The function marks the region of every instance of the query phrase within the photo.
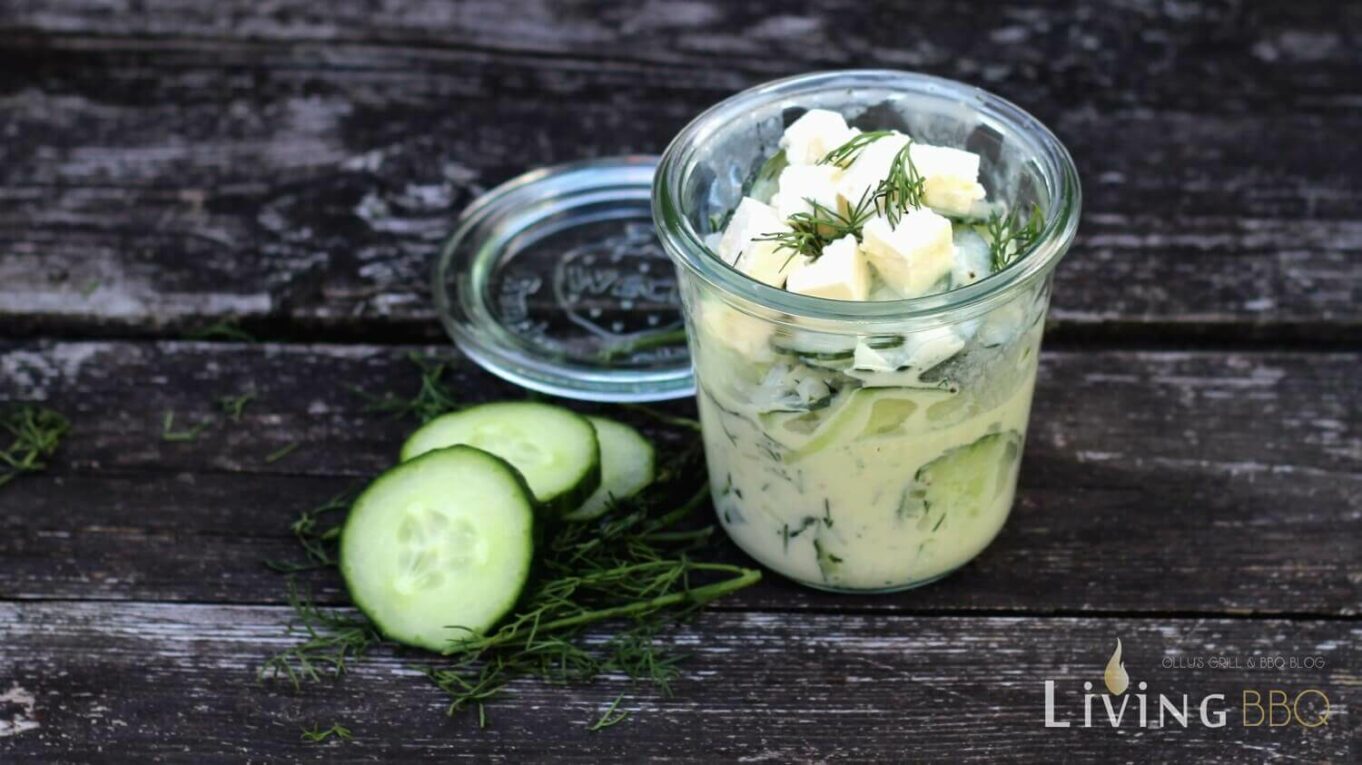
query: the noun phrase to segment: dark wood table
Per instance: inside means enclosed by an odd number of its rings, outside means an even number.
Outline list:
[[[1362,705],[1362,6],[1333,0],[1291,2],[819,3],[646,2],[606,8],[583,2],[9,0],[0,6],[0,402],[44,402],[72,419],[73,431],[48,469],[0,488],[0,762],[294,759],[645,760],[1358,760]],[[563,688],[518,682],[493,708],[486,731],[472,715],[450,717],[410,658],[380,651],[340,680],[296,691],[256,681],[261,662],[288,643],[283,582],[260,561],[292,549],[287,523],[301,510],[388,465],[408,424],[368,411],[351,389],[410,392],[413,349],[448,361],[470,400],[511,393],[445,341],[426,286],[428,267],[458,213],[476,193],[536,165],[627,152],[657,152],[700,109],[754,82],[807,70],[869,66],[915,69],[973,82],[1017,101],[1051,126],[1073,151],[1084,179],[1086,200],[1081,236],[1061,265],[1017,506],[1003,536],[968,568],[919,592],[850,598],[807,591],[771,577],[668,637],[694,653],[673,697],[626,690],[627,722],[599,732],[586,729],[619,692],[618,684]],[[1189,725],[1111,728],[1098,699],[1092,728],[1082,727],[1082,683],[1100,688],[1117,638],[1133,683],[1146,682],[1152,719],[1160,693],[1193,705]],[[218,424],[188,443],[162,440],[163,413],[194,424],[213,415],[217,398],[252,388],[242,423]],[[1301,703],[1302,722],[1245,726],[1243,693],[1316,690]],[[300,741],[300,728],[345,724],[353,740]],[[1063,728],[1046,727],[1045,681],[1054,681]],[[1206,727],[1195,706],[1214,693],[1209,709],[1224,709],[1224,727]],[[193,333],[227,321],[261,341]],[[345,603],[335,578],[321,580],[322,603]]]

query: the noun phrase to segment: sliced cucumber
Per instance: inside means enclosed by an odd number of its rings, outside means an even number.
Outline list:
[[[920,530],[931,531],[941,527],[944,523],[960,523],[976,516],[1005,493],[1014,481],[1022,449],[1022,437],[1015,430],[983,436],[970,444],[952,449],[919,469],[904,496],[899,510],[900,516],[906,519],[915,519]]]
[[[460,639],[484,633],[514,606],[530,574],[534,545],[535,501],[519,472],[504,460],[480,449],[458,446],[428,452],[388,470],[373,481],[353,504],[340,537],[340,569],[353,601],[387,637],[402,643],[447,653]]]
[[[523,475],[537,500],[552,512],[564,513],[578,508],[600,485],[600,450],[595,430],[586,418],[567,409],[539,402],[502,402],[481,405],[441,416],[427,423],[410,436],[402,447],[401,460],[406,461],[431,450],[462,444],[477,447],[505,459]]]
[[[566,514],[565,519],[574,521],[589,520],[600,516],[608,509],[612,501],[632,497],[654,481],[655,475],[655,454],[652,444],[635,429],[627,425],[601,417],[589,416],[589,420],[595,429],[600,445],[602,474],[600,486],[580,507]]]
[[[819,412],[805,413],[774,413],[760,415],[765,432],[790,451],[784,459],[789,463],[796,463],[816,453],[863,439],[883,437],[898,432],[913,415],[923,408],[956,395],[945,389],[900,387],[896,388],[863,388],[839,395],[829,407]]]
[[[785,150],[781,149],[765,161],[758,170],[744,194],[764,203],[770,204],[778,189],[778,180],[780,175],[789,164]]]
[[[795,330],[781,330],[772,336],[771,345],[777,352],[829,360],[845,359],[851,357],[857,345],[857,338],[853,336]]]

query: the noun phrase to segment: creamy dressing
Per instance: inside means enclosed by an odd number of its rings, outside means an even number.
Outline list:
[[[853,321],[835,331],[805,329],[796,317],[761,318],[716,295],[690,294],[687,303],[703,431],[715,505],[726,531],[746,552],[778,572],[811,586],[851,590],[896,590],[937,579],[972,559],[997,535],[1011,509],[1029,410],[1049,285],[1041,285],[991,307],[984,316],[949,318],[944,325],[860,336]],[[812,108],[787,127],[778,153],[769,158],[710,246],[719,259],[758,282],[806,296],[848,302],[913,298],[973,284],[1006,265],[1039,235],[1038,209],[1028,218],[988,198],[979,180],[981,156],[962,149],[921,143],[899,131],[860,131],[836,113]]]
[[[750,402],[750,373],[737,375],[739,360],[721,351],[699,354],[700,408],[713,495],[721,523],[740,548],[779,573],[815,586],[861,590],[895,589],[931,581],[963,565],[986,547],[1005,523],[1013,500],[1021,440],[1025,432],[1034,382],[1041,327],[1035,326],[990,363],[986,382],[968,389],[895,387],[850,389],[840,392],[824,411],[809,413],[764,412]],[[1015,446],[964,479],[983,488],[981,496],[959,503],[915,504],[908,499],[921,469],[955,450],[967,449],[991,434],[1015,435]]]

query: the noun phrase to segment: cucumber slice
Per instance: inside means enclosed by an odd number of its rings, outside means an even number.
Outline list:
[[[432,451],[388,470],[373,481],[353,504],[340,537],[340,568],[352,600],[385,636],[401,643],[447,653],[459,639],[483,634],[514,606],[530,574],[533,552],[535,501],[519,472],[499,457],[466,445]]]
[[[578,521],[597,518],[608,509],[612,500],[624,499],[633,496],[652,483],[655,477],[655,455],[653,445],[633,427],[601,417],[587,416],[595,430],[599,441],[601,456],[601,485],[580,507],[566,514],[564,519]]]
[[[809,413],[776,413],[760,415],[766,433],[790,451],[785,458],[786,463],[793,464],[821,451],[868,438],[876,438],[896,434],[913,415],[921,409],[956,395],[945,389],[900,387],[896,388],[863,388],[842,394],[824,411]]]
[[[789,164],[785,150],[781,149],[765,161],[758,170],[745,191],[743,196],[749,196],[768,205],[778,190],[778,180],[780,175]]]
[[[1014,480],[1022,449],[1022,436],[1014,430],[983,436],[970,444],[952,449],[919,469],[904,496],[899,510],[900,518],[915,518],[919,529],[926,531],[938,529],[945,523],[960,523],[976,516],[1006,492]]]
[[[562,407],[536,402],[501,402],[481,405],[441,416],[425,424],[408,438],[401,449],[401,460],[406,461],[431,450],[462,444],[477,447],[505,459],[523,475],[537,500],[552,512],[564,513],[579,507],[600,485],[600,450],[595,430],[586,418]]]
[[[849,359],[854,352],[858,339],[852,336],[795,330],[781,330],[772,336],[771,345],[777,352],[819,358],[825,360]]]

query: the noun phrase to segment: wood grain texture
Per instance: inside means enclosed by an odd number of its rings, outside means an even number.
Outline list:
[[[1172,330],[1184,336],[1347,343],[1362,324],[1361,199],[1350,169],[1362,163],[1357,86],[1362,60],[1346,42],[1357,13],[1317,2],[1273,8],[1225,3],[1179,7],[1136,1],[1097,12],[1066,2],[1047,12],[1009,9],[986,21],[944,3],[919,3],[908,26],[886,24],[884,5],[835,3],[766,19],[720,3],[653,4],[615,11],[575,4],[522,3],[511,24],[479,3],[340,3],[323,14],[302,3],[156,3],[134,14],[72,2],[16,4],[0,22],[5,75],[0,75],[0,161],[0,330],[10,334],[73,333],[161,334],[227,316],[273,337],[435,338],[425,286],[430,259],[460,210],[476,193],[527,168],[589,156],[658,150],[691,115],[740,88],[780,74],[834,66],[884,65],[916,68],[978,82],[1017,100],[1054,127],[1078,159],[1088,196],[1082,235],[1059,275],[1054,313],[1058,336],[1163,338]]]
[[[672,699],[613,680],[575,689],[517,682],[504,703],[489,706],[489,729],[478,731],[476,715],[444,718],[444,701],[417,671],[426,658],[379,653],[342,680],[295,693],[281,683],[256,684],[255,671],[269,654],[286,646],[287,613],[280,608],[72,603],[0,603],[0,677],[34,698],[32,711],[16,710],[38,727],[0,741],[0,755],[10,762],[183,757],[191,751],[195,762],[293,758],[336,760],[431,758],[505,762],[692,761],[701,746],[708,761],[855,761],[1144,760],[1156,749],[1205,762],[1281,760],[1353,762],[1358,739],[1356,650],[1362,631],[1355,622],[1301,621],[958,618],[787,614],[708,614],[671,638],[692,655]],[[1147,682],[1149,695],[1189,696],[1193,719],[1185,730],[1168,718],[1163,728],[1140,728],[1133,697],[1121,729],[1082,727],[1082,683],[1102,684],[1102,670],[1119,636],[1131,683]],[[1321,689],[1328,695],[1332,714],[1321,728],[1244,728],[1240,705],[1244,688]],[[1165,668],[1163,661],[1214,657],[1241,661],[1275,656],[1318,659],[1324,668],[1241,671]],[[298,741],[301,728],[338,723],[351,727],[356,740],[309,746]],[[619,692],[632,719],[596,734],[586,730]],[[1044,724],[1044,681],[1056,681],[1059,715],[1076,727],[1048,730]],[[1206,728],[1196,722],[1196,705],[1209,693],[1225,694],[1209,708],[1226,710],[1225,728]],[[1105,714],[1098,700],[1095,723]]]
[[[1024,465],[1020,502],[1003,534],[985,554],[949,581],[924,590],[865,601],[816,594],[775,579],[733,601],[733,607],[821,609],[1357,614],[1362,607],[1362,429],[1356,380],[1362,361],[1357,354],[1045,352]],[[433,348],[81,342],[0,345],[0,400],[43,400],[72,416],[76,429],[49,473],[15,482],[0,495],[0,594],[13,598],[149,599],[241,603],[281,602],[283,584],[261,562],[293,551],[285,530],[292,517],[387,467],[411,423],[366,411],[367,402],[349,388],[409,394],[419,382],[407,352],[441,353]],[[451,384],[475,401],[518,394],[458,356],[447,353]],[[216,417],[216,423],[193,443],[161,440],[164,412],[175,411],[179,428]],[[228,423],[216,412],[218,396],[255,393],[240,423]],[[344,600],[335,578],[321,577],[318,592],[328,603]],[[297,450],[271,464],[266,456],[296,442]],[[745,558],[725,543],[720,554],[737,562]],[[615,410],[660,436],[646,419]]]

